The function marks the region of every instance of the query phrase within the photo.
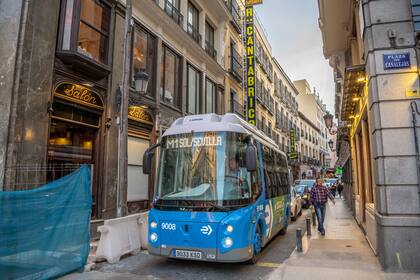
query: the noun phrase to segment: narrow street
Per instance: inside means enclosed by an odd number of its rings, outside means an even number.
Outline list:
[[[109,279],[239,279],[243,280],[250,279],[268,279],[270,274],[286,260],[290,257],[296,246],[295,232],[298,227],[305,229],[306,223],[305,218],[309,210],[303,210],[302,215],[294,222],[289,226],[288,231],[285,236],[279,235],[273,239],[263,251],[258,263],[255,265],[244,263],[214,263],[174,260],[168,260],[164,258],[149,255],[143,251],[143,252],[136,255],[123,258],[119,263],[113,265],[105,262],[97,264],[95,270],[82,275],[78,273],[74,273],[61,279],[66,280],[86,279],[84,280]]]

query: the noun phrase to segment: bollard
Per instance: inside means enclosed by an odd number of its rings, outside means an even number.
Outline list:
[[[313,226],[316,226],[316,215],[314,210],[312,213],[312,222]]]
[[[307,217],[306,220],[307,236],[311,236],[311,218],[309,217]]]
[[[296,231],[296,242],[297,246],[296,244],[297,250],[298,252],[302,252],[303,251],[302,240],[302,230],[301,228],[297,228]]]

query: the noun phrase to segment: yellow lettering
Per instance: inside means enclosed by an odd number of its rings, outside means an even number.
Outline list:
[[[253,96],[251,97],[255,96],[255,92],[254,87],[250,86],[252,87],[248,87],[248,96]]]
[[[252,47],[254,45],[253,38],[253,36],[249,36],[251,37],[248,37],[247,42],[247,46],[251,45]]]
[[[248,26],[246,29],[246,33],[248,36],[252,36],[254,33],[254,27],[252,26]]]
[[[248,76],[252,76],[250,75],[254,76],[255,73],[253,68],[255,67],[251,66],[249,67],[247,72]]]
[[[248,58],[248,65],[253,65],[254,63],[254,56],[250,56],[246,57]]]
[[[253,55],[254,55],[254,46],[247,46],[247,54],[248,56]]]
[[[253,17],[253,7],[247,7],[246,10],[246,17]]]
[[[248,115],[249,119],[254,119],[255,115],[255,110],[253,109],[249,109],[248,111]]]
[[[252,77],[248,77],[248,85],[247,83],[248,87],[250,86],[253,86],[255,83],[255,78],[251,76]]]

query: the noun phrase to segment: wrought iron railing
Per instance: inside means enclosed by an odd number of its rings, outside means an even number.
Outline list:
[[[183,23],[183,16],[179,10],[170,2],[168,0],[164,0],[164,5],[163,9],[167,15],[171,17],[178,25],[182,27]],[[158,0],[157,1],[158,3]]]
[[[215,48],[214,49],[214,44],[206,40],[205,43],[205,51],[214,59],[218,58],[217,57],[217,52]]]
[[[231,47],[230,66],[230,73],[240,82],[242,82],[243,78],[243,76],[242,78],[243,72],[242,57],[235,48]]]
[[[188,22],[187,29],[187,33],[199,44],[201,44],[201,41],[202,37],[200,33],[199,32],[198,28],[189,23]]]

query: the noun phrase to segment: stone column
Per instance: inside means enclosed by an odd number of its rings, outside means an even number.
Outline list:
[[[27,3],[24,5],[22,0],[2,0],[0,3],[0,20],[1,24],[0,33],[0,38],[2,38],[2,42],[0,45],[0,69],[0,94],[1,98],[0,107],[1,114],[0,115],[0,192],[3,188],[4,175],[6,164],[9,129],[9,124],[13,96],[15,96],[16,86],[14,82],[16,68],[20,68],[22,64],[16,63],[17,57],[22,55],[22,37],[21,20],[22,12],[26,18],[27,12]],[[22,10],[23,5],[25,9]]]
[[[407,92],[419,89],[418,61],[415,49],[416,42],[411,15],[411,2],[407,0],[384,0],[380,1],[364,0],[363,5],[365,24],[364,44],[367,64],[366,68],[368,77],[369,95],[368,109],[372,139],[373,168],[376,182],[377,196],[381,202],[375,207],[378,238],[378,257],[385,269],[410,271],[419,270],[420,249],[418,251],[418,242],[420,234],[420,211],[418,181],[416,171],[416,162],[413,132],[411,125],[410,103],[413,99],[407,96]],[[410,66],[397,69],[385,69],[383,55],[390,54],[408,54],[410,58]]]

